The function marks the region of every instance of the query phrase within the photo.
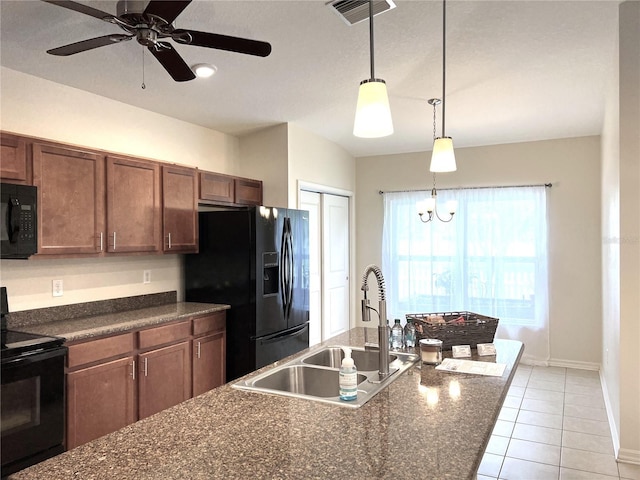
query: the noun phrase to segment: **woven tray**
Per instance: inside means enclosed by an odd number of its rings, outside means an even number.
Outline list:
[[[499,319],[467,311],[457,312],[430,313],[418,314],[406,314],[406,318],[413,320],[416,330],[416,341],[428,338],[437,339],[443,341],[443,350],[450,350],[453,345],[469,345],[474,348],[480,343],[492,343]]]

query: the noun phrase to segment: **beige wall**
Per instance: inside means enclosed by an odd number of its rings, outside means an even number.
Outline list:
[[[282,124],[260,130],[252,134],[241,137],[240,146],[240,174],[252,178],[257,178],[263,180],[263,201],[264,205],[286,208],[288,204],[288,173],[289,169],[288,150],[288,124]]]
[[[619,40],[613,60],[616,73],[609,84],[602,138],[602,272],[603,319],[602,330],[603,358],[602,381],[618,460],[640,464],[640,351],[637,346],[640,341],[640,235],[640,122],[640,57],[637,52],[640,41],[640,2],[622,2],[619,8]]]
[[[549,299],[551,361],[560,364],[594,368],[601,362],[601,334],[600,195],[600,137],[575,138],[471,148],[456,148],[458,171],[439,175],[437,185],[441,187],[510,185],[554,183],[548,191],[549,251],[550,294]],[[407,190],[431,188],[432,178],[428,170],[430,152],[410,154],[357,158],[357,247],[356,271],[360,272],[370,263],[381,264],[383,201],[379,191]]]
[[[133,107],[82,91],[7,69],[0,69],[0,129],[77,145],[189,165],[209,170],[232,174],[238,174],[239,140],[234,137]],[[40,260],[0,260],[0,283],[8,288],[10,309],[14,311],[175,290],[182,296],[181,273],[181,257],[177,255],[163,255],[90,259]],[[63,279],[63,297],[51,297],[53,279]],[[151,270],[151,284],[142,284],[143,270]]]

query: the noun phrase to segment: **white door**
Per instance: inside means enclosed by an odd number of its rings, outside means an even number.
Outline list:
[[[322,193],[322,202],[322,300],[323,304],[322,315],[322,334],[324,340],[349,329],[349,240],[349,197]]]
[[[309,344],[312,346],[322,341],[322,312],[321,289],[321,201],[321,196],[318,192],[300,191],[300,209],[309,211],[309,310],[310,327],[309,332]]]

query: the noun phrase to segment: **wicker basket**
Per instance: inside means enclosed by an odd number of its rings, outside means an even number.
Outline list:
[[[480,343],[492,343],[499,319],[471,312],[463,311],[461,312],[427,313],[421,314],[406,314],[406,318],[413,320],[416,330],[416,341],[427,338],[438,339],[442,341],[444,350],[450,350],[453,345],[469,345],[474,348]]]

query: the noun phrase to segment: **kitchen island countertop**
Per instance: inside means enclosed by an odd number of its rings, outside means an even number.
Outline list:
[[[238,390],[227,384],[110,434],[10,476],[14,480],[119,479],[129,478],[144,479],[316,479],[339,478],[362,479],[458,479],[474,478],[524,348],[521,342],[496,339],[497,356],[478,357],[474,348],[472,359],[507,364],[502,377],[441,372],[432,366],[416,364],[359,409],[353,409],[300,399]],[[364,328],[354,328],[327,341],[326,345],[364,345]]]

